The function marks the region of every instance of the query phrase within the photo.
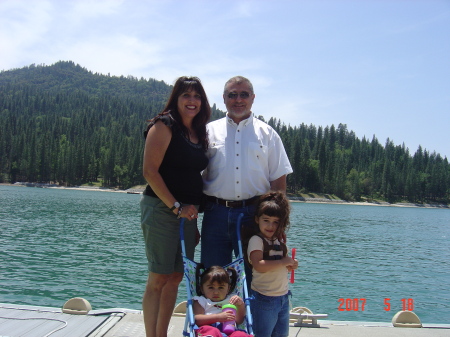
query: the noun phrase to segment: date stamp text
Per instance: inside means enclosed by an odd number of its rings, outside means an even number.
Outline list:
[[[364,311],[366,307],[367,301],[365,298],[338,298],[338,311]],[[414,311],[414,300],[411,298],[405,298],[401,300],[401,305],[402,311]],[[384,298],[384,305],[383,309],[386,311],[391,311],[391,298]]]

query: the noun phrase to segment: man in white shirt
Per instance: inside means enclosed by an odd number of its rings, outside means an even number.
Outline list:
[[[246,77],[236,76],[226,82],[223,96],[227,111],[227,117],[208,123],[209,148],[207,154],[209,161],[207,169],[203,172],[204,192],[207,196],[207,200],[202,225],[201,261],[208,267],[215,265],[224,266],[232,261],[232,251],[237,257],[239,252],[236,231],[236,222],[240,213],[245,214],[241,222],[241,226],[250,226],[254,224],[255,204],[259,196],[271,190],[286,192],[286,175],[293,172],[280,137],[272,127],[258,119],[253,117],[251,109],[255,96],[252,84]],[[251,279],[251,271],[246,268],[248,281]]]

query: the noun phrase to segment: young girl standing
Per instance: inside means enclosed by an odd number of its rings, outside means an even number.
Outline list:
[[[285,337],[289,335],[289,325],[288,272],[298,268],[298,262],[287,255],[287,247],[280,239],[285,237],[285,233],[289,226],[289,219],[290,207],[289,202],[282,192],[270,192],[260,197],[257,205],[255,219],[255,230],[257,234],[250,238],[247,252],[249,261],[253,268],[251,288],[255,299],[251,304],[251,308],[253,319],[253,329],[256,337]]]
[[[237,274],[234,268],[227,268],[227,270],[219,266],[212,266],[200,274],[198,267],[196,280],[197,284],[197,292],[202,295],[193,297],[193,309],[196,325],[200,327],[196,332],[198,336],[223,337],[222,329],[223,322],[235,321],[238,325],[244,321],[246,308],[242,299],[236,295],[230,295],[236,286]],[[234,332],[226,331],[230,337],[244,337],[251,336],[244,332],[235,330]],[[222,307],[229,304],[236,306],[236,313],[234,314],[229,311],[222,311]]]

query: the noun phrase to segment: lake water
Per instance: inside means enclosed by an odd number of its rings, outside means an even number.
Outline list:
[[[413,310],[424,323],[450,323],[450,209],[440,209],[361,206],[355,205],[292,203],[291,229],[288,235],[288,246],[296,248],[300,265],[295,275],[295,283],[291,285],[293,306],[306,306],[315,313],[327,313],[329,320],[390,321],[395,313],[403,308]],[[0,302],[60,307],[70,298],[80,296],[86,298],[94,309],[115,308],[140,309],[142,296],[147,276],[147,265],[140,225],[139,201],[141,196],[134,194],[5,186],[0,186]],[[177,301],[186,299],[183,282]]]

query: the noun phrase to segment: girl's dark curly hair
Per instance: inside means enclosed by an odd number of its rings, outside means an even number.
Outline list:
[[[277,191],[271,191],[261,196],[256,206],[256,213],[255,215],[257,219],[263,215],[271,216],[279,218],[279,223],[275,233],[274,237],[280,238],[282,233],[284,233],[288,231],[290,224],[289,216],[290,214],[290,204],[284,193]],[[255,223],[256,228],[260,229],[257,223]]]
[[[238,277],[236,270],[230,266],[226,269],[220,266],[212,266],[206,269],[205,269],[203,264],[199,263],[196,268],[196,291],[198,296],[203,295],[202,291],[202,286],[207,282],[216,282],[220,284],[223,283],[230,285],[229,289],[228,294],[232,293],[236,286],[237,281]]]

